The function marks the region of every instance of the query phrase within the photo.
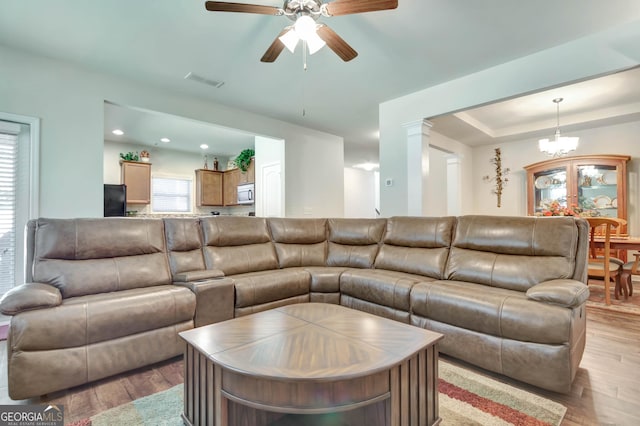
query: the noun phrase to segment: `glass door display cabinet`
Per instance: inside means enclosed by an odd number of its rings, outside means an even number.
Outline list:
[[[613,217],[628,220],[627,213],[627,176],[626,165],[631,157],[622,155],[591,155],[560,158],[540,162],[524,167],[527,172],[527,199],[529,215],[549,215],[568,210],[574,211],[583,216],[596,216]],[[627,228],[625,224],[620,231],[620,235],[627,236]]]

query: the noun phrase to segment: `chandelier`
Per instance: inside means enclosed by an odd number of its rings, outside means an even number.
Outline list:
[[[559,157],[567,155],[570,152],[577,149],[579,137],[571,137],[561,136],[560,132],[559,117],[559,105],[563,100],[563,98],[557,98],[553,100],[557,107],[557,125],[554,137],[554,139],[539,139],[539,148],[541,152],[553,157]]]

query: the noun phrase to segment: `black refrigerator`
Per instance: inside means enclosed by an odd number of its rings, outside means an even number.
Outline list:
[[[104,184],[104,217],[126,216],[126,185]]]

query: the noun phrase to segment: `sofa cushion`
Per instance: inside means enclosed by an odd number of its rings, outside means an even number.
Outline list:
[[[347,267],[372,268],[385,229],[386,223],[386,219],[328,219],[329,235],[329,244],[328,251],[327,266],[342,266]]]
[[[207,269],[219,269],[226,275],[231,275],[259,271],[278,269],[278,263],[275,250],[267,226],[266,219],[251,217],[213,217],[200,219],[203,232],[205,265]]]
[[[64,300],[60,306],[44,310],[26,311],[12,318],[12,346],[23,351],[47,350],[76,347],[114,339],[193,320],[196,303],[195,295],[187,288],[170,285],[142,288],[69,298]]]
[[[310,274],[301,268],[290,268],[292,269],[274,270],[246,273],[231,276],[235,283],[235,308],[242,308],[257,305],[301,295],[307,295],[310,290]]]
[[[218,217],[206,217],[200,218],[204,242],[205,246],[216,246],[220,247],[229,246],[236,246],[265,243],[271,241],[270,235],[265,218],[252,217],[222,216]]]
[[[544,218],[530,217],[463,216],[458,219],[445,273],[445,279],[464,281],[525,292],[530,287],[544,281],[573,277],[576,264],[576,253],[578,245],[578,230],[575,219],[567,217]]]
[[[271,233],[274,242],[278,243],[297,244],[313,244],[326,241],[327,237],[327,219],[311,219],[289,218],[269,218],[268,223]]]
[[[415,315],[462,328],[508,339],[548,344],[565,344],[571,340],[572,310],[555,305],[542,303],[529,299],[522,292],[459,281],[433,281],[414,285],[411,291],[411,313]]]
[[[311,275],[310,288],[310,292],[333,293],[340,292],[340,277],[342,273],[349,269],[345,267],[305,267],[304,269]]]
[[[324,266],[326,263],[327,249],[326,236],[326,219],[306,219],[270,218],[268,221],[275,247],[280,268],[294,267],[299,266]]]
[[[209,246],[204,248],[205,258],[207,269],[217,269],[222,271],[226,276],[250,272],[273,270],[278,270],[278,264],[274,247],[272,243],[268,242],[261,244],[252,244],[240,246],[218,247]]]
[[[443,277],[455,222],[455,218],[451,217],[434,218],[428,217],[393,217],[388,220],[383,243],[374,263],[376,268],[398,271],[422,275],[438,279]]]
[[[33,282],[49,284],[58,288],[64,298],[135,288],[171,284],[171,276],[165,249],[163,221],[155,219],[102,218],[100,219],[39,219],[35,235],[35,248],[33,272]]]
[[[202,249],[202,240],[200,223],[198,219],[186,218],[163,218],[167,245],[169,256],[169,263],[173,276],[180,273],[205,269],[205,264]]]
[[[424,280],[428,281],[433,279],[427,277],[395,271],[363,269],[347,269],[340,277],[340,289],[342,294],[350,296],[380,305],[403,310],[409,313],[410,303],[410,293],[411,289],[415,284]]]

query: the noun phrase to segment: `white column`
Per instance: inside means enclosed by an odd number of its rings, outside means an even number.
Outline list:
[[[411,216],[421,216],[426,215],[428,198],[427,189],[427,181],[429,178],[429,148],[430,130],[432,125],[428,120],[421,120],[404,124],[407,134],[407,193],[408,197],[407,204],[407,214]]]
[[[461,180],[462,182],[461,173],[461,159],[457,156],[454,156],[447,158],[447,215],[458,216],[462,214]]]

